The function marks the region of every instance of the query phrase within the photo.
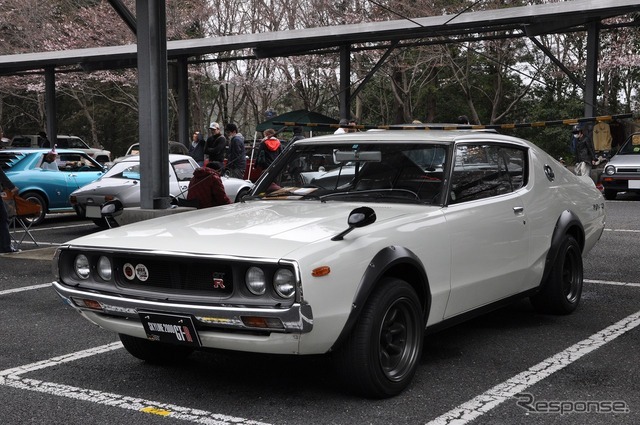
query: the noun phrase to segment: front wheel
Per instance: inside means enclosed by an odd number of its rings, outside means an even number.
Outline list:
[[[567,235],[562,242],[559,250],[547,280],[543,284],[540,292],[530,298],[534,307],[539,311],[543,313],[562,314],[568,314],[574,311],[578,306],[581,296],[583,284],[583,266],[581,250],[577,241],[571,236]]]
[[[137,358],[151,363],[162,364],[184,359],[192,353],[194,349],[177,345],[152,341],[123,334],[118,335],[125,349],[132,355]]]
[[[344,382],[345,386],[360,395],[372,398],[385,398],[397,395],[409,385],[416,371],[422,350],[424,326],[423,314],[420,301],[414,289],[405,281],[394,278],[385,278],[371,295],[352,333],[335,354],[334,360],[338,375]]]

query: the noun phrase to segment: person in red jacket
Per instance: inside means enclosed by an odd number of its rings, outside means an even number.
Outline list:
[[[259,148],[256,164],[263,169],[266,169],[275,159],[281,152],[282,150],[281,144],[279,139],[275,137],[276,132],[272,129],[267,129],[263,132],[264,138]]]
[[[197,201],[197,208],[199,209],[222,205],[230,204],[231,202],[226,194],[220,174],[223,165],[216,161],[208,163],[206,167],[201,167],[196,169],[189,184],[187,197],[187,201]]]

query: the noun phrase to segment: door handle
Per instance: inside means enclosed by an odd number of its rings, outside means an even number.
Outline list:
[[[514,214],[519,215],[523,214],[524,210],[524,207],[520,206],[516,206],[518,207],[513,207],[513,210]]]

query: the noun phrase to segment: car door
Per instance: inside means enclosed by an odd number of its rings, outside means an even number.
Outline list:
[[[456,146],[456,156],[452,174],[448,206],[443,209],[451,240],[451,291],[444,318],[451,317],[469,310],[498,300],[522,291],[524,287],[524,275],[527,267],[529,254],[529,230],[520,190],[524,187],[526,168],[526,149],[484,143],[480,144],[461,144]]]
[[[54,208],[70,207],[69,199],[69,195],[77,189],[99,178],[103,173],[102,167],[89,158],[85,153],[60,153],[57,160],[60,170],[60,174],[64,176],[65,181],[65,185],[64,189],[66,193],[64,197],[64,201]]]
[[[194,171],[198,164],[189,159],[181,159],[171,162],[170,183],[170,192],[172,196],[186,198],[188,187]]]

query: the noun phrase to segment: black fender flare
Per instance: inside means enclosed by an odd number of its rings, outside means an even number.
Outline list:
[[[339,347],[348,337],[356,323],[362,311],[363,307],[379,281],[392,267],[404,264],[410,267],[412,272],[417,271],[418,275],[413,280],[413,285],[422,301],[424,326],[426,324],[431,304],[431,298],[429,285],[426,272],[422,263],[416,254],[404,247],[398,246],[388,246],[377,253],[370,262],[360,281],[357,292],[354,298],[349,316],[340,334],[331,348],[332,351]],[[402,274],[395,273],[391,276],[402,277]]]
[[[568,233],[575,238],[582,249],[584,248],[584,243],[585,239],[584,232],[584,228],[578,216],[573,212],[569,210],[565,210],[561,214],[556,223],[552,237],[550,247],[546,257],[543,275],[540,285],[541,288],[545,283],[557,258],[558,253],[563,239]]]

